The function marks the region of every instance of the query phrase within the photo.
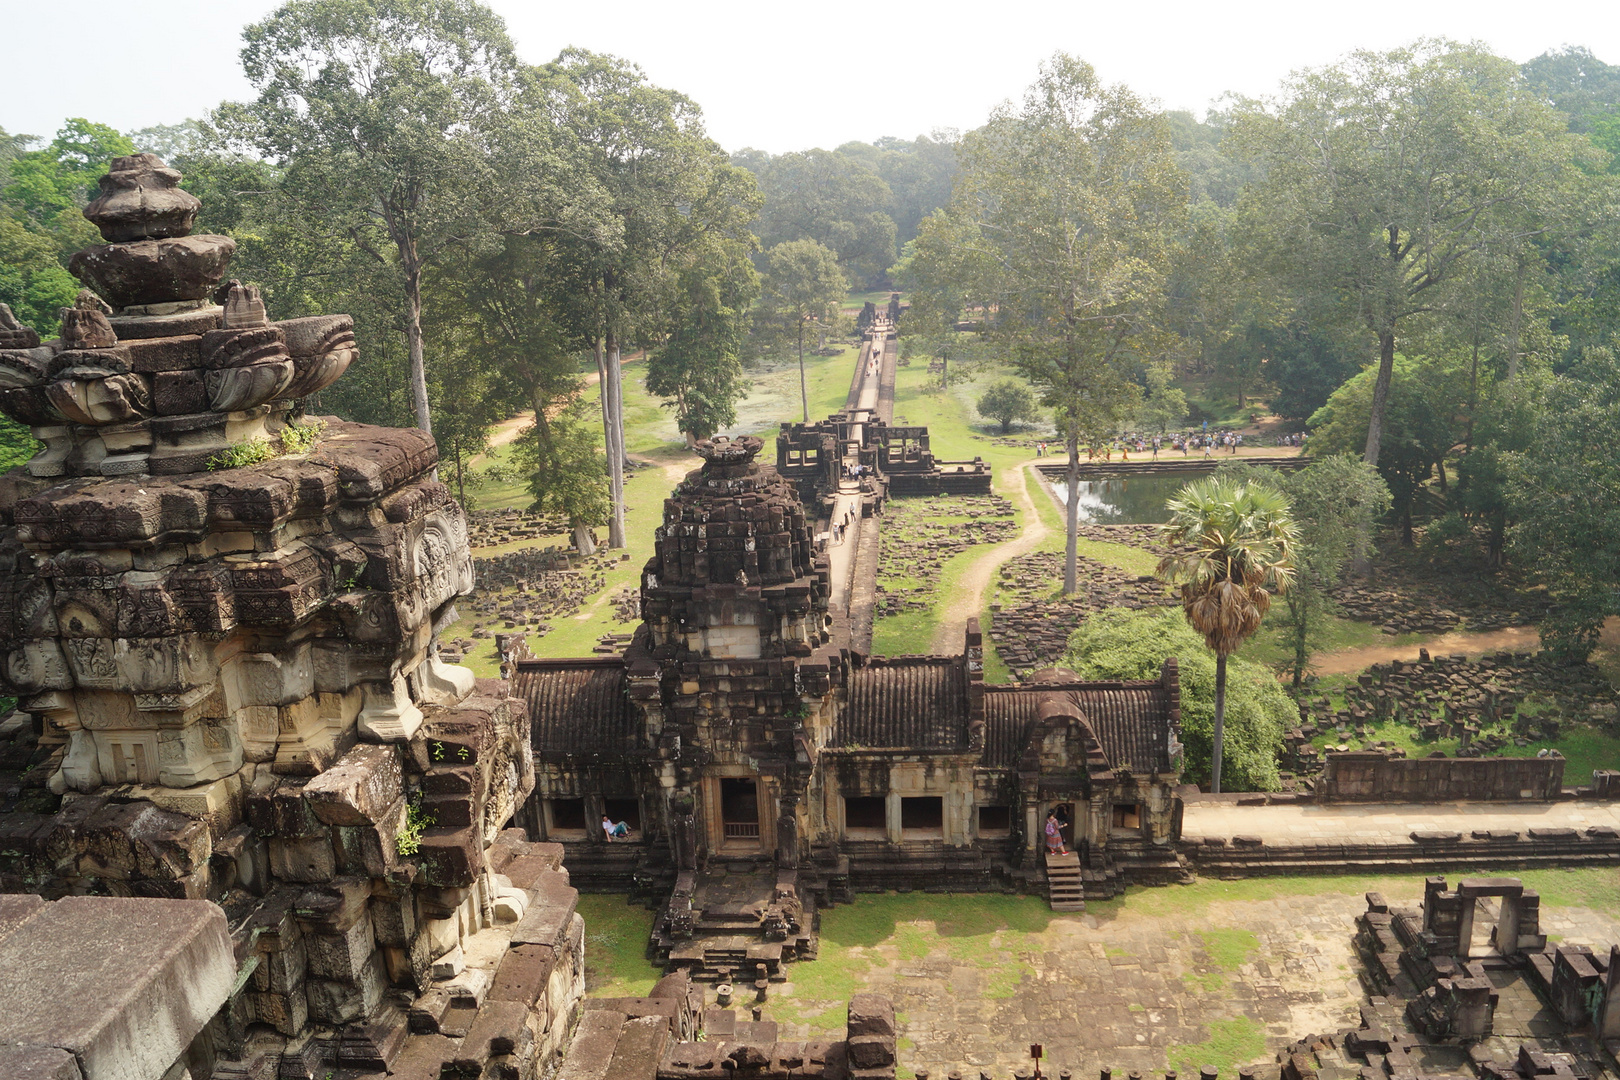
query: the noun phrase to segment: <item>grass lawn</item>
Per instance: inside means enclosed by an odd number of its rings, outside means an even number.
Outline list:
[[[1225,1075],[1239,1065],[1265,1060],[1300,1029],[1268,1032],[1252,1009],[1255,979],[1273,980],[1261,960],[1277,965],[1303,941],[1314,959],[1324,947],[1336,965],[1296,991],[1344,996],[1349,1010],[1361,998],[1352,973],[1351,922],[1368,890],[1407,905],[1421,897],[1422,875],[1345,875],[1271,877],[1132,889],[1112,901],[1089,901],[1085,914],[1053,913],[1041,897],[992,894],[860,894],[853,903],[822,910],[819,959],[789,965],[787,982],[771,986],[764,1016],[784,1025],[783,1039],[840,1038],[850,996],[867,991],[888,994],[897,1006],[902,1076],[958,1057],[963,1048],[993,1056],[1038,1039],[1041,1005],[1055,994],[1085,993],[1091,979],[1115,963],[1141,974],[1114,984],[1110,995],[1128,1018],[1120,1045],[1128,1045],[1134,1027],[1157,1068],[1186,1072],[1213,1064]],[[653,915],[614,896],[581,896],[579,909],[586,921],[586,993],[594,997],[646,994],[660,973],[644,955]],[[1592,913],[1594,940],[1603,921],[1620,917],[1620,868],[1524,871],[1520,876],[1559,918]],[[1165,980],[1178,995],[1179,1019],[1171,1025],[1145,1014],[1165,1013]],[[962,1042],[964,1018],[986,1028]],[[1322,914],[1335,922],[1326,928],[1307,925]],[[1293,922],[1277,918],[1290,910],[1303,917]],[[1053,1061],[1053,1068],[1073,1066],[1077,1061]]]

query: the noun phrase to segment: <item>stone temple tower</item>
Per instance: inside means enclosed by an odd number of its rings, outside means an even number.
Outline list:
[[[625,656],[630,696],[645,713],[647,737],[663,751],[663,784],[674,794],[672,830],[680,861],[690,868],[697,852],[743,856],[775,856],[780,866],[798,866],[802,814],[815,756],[832,728],[834,686],[841,684],[845,662],[833,634],[826,555],[816,553],[811,524],[791,484],[770,465],[757,462],[760,438],[703,440],[695,449],[706,461],[665,502],[663,522],[656,532],[656,553],[645,567],[642,592],[643,625]]]

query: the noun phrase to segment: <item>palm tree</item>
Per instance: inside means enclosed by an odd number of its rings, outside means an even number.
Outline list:
[[[1156,568],[1158,578],[1180,586],[1184,613],[1191,626],[1202,634],[1217,657],[1211,791],[1220,793],[1227,657],[1258,629],[1271,601],[1271,589],[1284,593],[1290,583],[1297,532],[1286,496],[1264,485],[1213,477],[1191,482],[1166,503],[1172,519],[1162,527],[1168,541],[1182,550],[1163,557]]]

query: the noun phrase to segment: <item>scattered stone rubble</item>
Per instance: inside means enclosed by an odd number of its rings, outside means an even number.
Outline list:
[[[1165,585],[1150,575],[1137,575],[1082,556],[1077,558],[1079,590],[1069,597],[1048,598],[1062,582],[1063,554],[1055,552],[1034,552],[1010,561],[1000,569],[999,599],[991,603],[992,621],[990,636],[1002,661],[1019,676],[1056,664],[1064,652],[1070,635],[1091,614],[1114,607],[1135,610],[1173,605],[1176,601]]]
[[[856,994],[850,1000],[843,1040],[784,1041],[778,1038],[777,1023],[761,1018],[761,1008],[753,1008],[753,1019],[739,1019],[737,1009],[702,1006],[702,995],[681,971],[661,979],[646,998],[589,999],[556,1080],[736,1080],[892,1080],[896,1075],[898,1042],[893,1003],[879,994]]]
[[[1011,502],[999,496],[966,496],[890,501],[880,535],[880,574],[876,614],[882,618],[929,607],[946,561],[971,547],[1013,540],[1019,534]],[[912,587],[885,585],[882,580],[899,578],[922,582]]]
[[[1397,755],[1404,752],[1386,740],[1373,741],[1373,726],[1386,720],[1415,726],[1420,740],[1459,739],[1461,756],[1482,757],[1539,740],[1555,740],[1571,721],[1612,726],[1620,719],[1620,696],[1594,666],[1563,664],[1543,654],[1499,653],[1472,661],[1461,655],[1432,656],[1424,649],[1416,662],[1394,661],[1374,665],[1344,692],[1345,707],[1336,709],[1326,696],[1305,697],[1300,703],[1301,725],[1286,734],[1283,766],[1302,779],[1321,772],[1323,751],[1316,745],[1326,733],[1339,740],[1336,749],[1382,749]],[[1530,696],[1551,707],[1526,708]]]

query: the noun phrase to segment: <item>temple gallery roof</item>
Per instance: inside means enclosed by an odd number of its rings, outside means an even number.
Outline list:
[[[1016,768],[1043,698],[1055,691],[1071,702],[1093,729],[1112,767],[1128,766],[1137,773],[1172,769],[1171,742],[1180,717],[1173,681],[1083,681],[1069,672],[1039,672],[1028,684],[983,687],[985,738],[981,763],[985,768]],[[879,659],[851,674],[848,698],[835,731],[832,749],[886,750],[948,754],[970,754],[969,678],[961,657],[932,656]],[[578,660],[525,660],[515,674],[515,692],[529,704],[535,750],[544,757],[588,756],[622,759],[638,749],[636,713],[628,697],[625,664],[620,656]]]
[[[571,757],[623,758],[634,752],[638,744],[636,714],[628,699],[625,663],[622,655],[602,658],[522,661],[514,678],[513,694],[525,700],[530,712],[532,739],[536,752],[550,758]]]
[[[1093,728],[1111,764],[1145,772],[1171,768],[1170,740],[1174,697],[1162,679],[1141,682],[1083,681],[1072,673],[1055,671],[1037,673],[1027,684],[984,687],[985,741],[982,765],[992,768],[1016,768],[1043,693],[1058,689],[1073,702]],[[849,701],[837,729],[834,746],[964,753],[970,749],[967,674],[960,657],[908,657],[874,663],[852,675]]]

